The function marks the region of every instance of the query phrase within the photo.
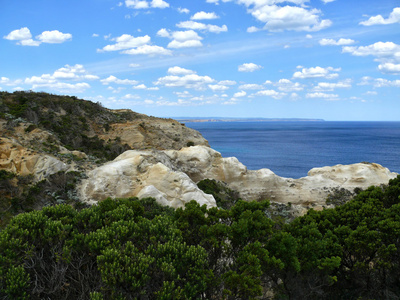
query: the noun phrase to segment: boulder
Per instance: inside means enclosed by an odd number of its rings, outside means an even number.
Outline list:
[[[331,167],[316,168],[309,171],[308,176],[298,179],[285,178],[274,174],[270,169],[249,170],[234,157],[223,158],[220,153],[206,146],[195,146],[176,150],[156,151],[158,150],[140,151],[130,150],[122,154],[113,161],[93,170],[88,174],[89,178],[83,182],[80,190],[83,199],[90,202],[101,201],[108,197],[155,197],[159,203],[173,207],[182,207],[186,202],[193,200],[211,207],[216,205],[213,197],[205,194],[197,188],[196,183],[204,179],[213,179],[226,182],[230,188],[238,191],[242,199],[249,201],[268,199],[275,202],[297,205],[306,208],[312,206],[318,210],[325,206],[327,196],[335,190],[343,188],[351,192],[356,188],[364,189],[372,185],[387,184],[390,179],[394,178],[398,175],[377,164],[361,163],[349,165],[339,165]]]

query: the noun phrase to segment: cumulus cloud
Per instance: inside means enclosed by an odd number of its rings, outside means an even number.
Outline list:
[[[368,76],[364,76],[359,84],[360,85],[371,85],[377,88],[386,87],[400,87],[400,80],[389,80],[382,78],[373,78]]]
[[[167,72],[172,75],[183,75],[194,74],[197,72],[187,69],[176,66],[172,67],[170,67]]]
[[[236,85],[237,83],[236,81],[230,80],[225,80],[221,81],[217,84],[226,85]]]
[[[46,31],[35,37],[39,40],[44,43],[62,43],[68,40],[72,39],[72,35],[69,33],[63,33],[57,30],[52,30],[54,31]]]
[[[352,80],[350,79],[345,79],[347,80],[340,81],[336,83],[320,82],[319,81],[318,85],[313,88],[314,91],[332,91],[338,88],[351,88],[352,86]]]
[[[194,31],[193,30],[181,31],[170,32],[163,28],[164,29],[160,29],[157,33],[158,36],[164,37],[172,39],[172,41],[168,44],[167,48],[186,48],[199,47],[203,46],[202,41],[201,43],[202,38]]]
[[[321,98],[327,100],[338,100],[339,96],[336,94],[329,94],[320,92],[316,92],[314,93],[308,93],[306,94],[306,98]]]
[[[119,79],[116,77],[112,75],[111,74],[108,78],[100,80],[103,85],[108,85],[114,83],[114,84],[125,85],[136,85],[138,82],[135,80],[123,79]]]
[[[330,72],[337,72],[341,70],[341,68],[337,68],[329,67],[325,68],[317,66],[317,67],[306,68],[302,68],[302,70],[294,73],[293,78],[303,79],[314,78],[323,78],[330,79],[337,78],[339,74]]]
[[[89,80],[95,80],[99,79],[97,76],[89,74],[82,65],[76,65],[72,66],[68,65],[58,69],[52,74],[43,74],[40,76],[35,76],[29,77],[24,80],[24,84],[31,85],[30,89],[34,90],[46,88],[60,92],[67,93],[79,93],[83,92],[91,87],[88,83],[84,82],[78,82],[74,83],[74,81]]]
[[[30,31],[27,27],[23,27],[23,28],[15,30],[14,30],[11,32],[6,36],[4,36],[5,39],[12,40],[19,40],[17,41],[26,40],[32,38],[32,35]]]
[[[286,93],[276,92],[278,91],[272,90],[263,90],[253,94],[256,96],[267,96],[271,97],[275,99],[280,99],[286,95]]]
[[[152,45],[144,45],[137,48],[122,51],[122,53],[132,55],[163,55],[168,56],[172,55],[172,52],[171,51],[160,46]]]
[[[153,84],[168,87],[183,87],[187,89],[205,90],[207,85],[214,83],[215,80],[208,76],[201,76],[192,72],[191,74],[183,74],[182,76],[174,75],[169,75],[160,78]]]
[[[139,9],[147,9],[151,7],[154,8],[162,8],[160,9],[166,8],[170,6],[166,1],[160,0],[152,0],[151,2],[142,0],[126,0],[125,3],[126,7],[130,8]]]
[[[287,79],[281,79],[275,84],[273,85],[277,86],[279,90],[285,92],[301,91],[305,88],[300,83],[296,82],[295,83]]]
[[[397,23],[400,23],[400,7],[397,7],[393,9],[388,18],[386,19],[381,15],[374,16],[370,17],[367,21],[363,21],[358,24],[360,24],[365,26],[378,25],[385,25]]]
[[[238,67],[238,71],[241,72],[254,72],[254,71],[262,69],[262,66],[252,63],[245,63],[239,66]]]
[[[398,45],[392,42],[377,42],[368,46],[361,46],[357,47],[353,46],[347,46],[342,48],[342,52],[345,53],[349,53],[355,56],[366,56],[370,55],[380,57],[393,57],[397,54],[395,53],[400,53],[400,45]]]
[[[355,43],[355,41],[351,39],[347,39],[341,38],[338,40],[337,41],[333,39],[324,39],[326,38],[319,40],[319,44],[323,46],[327,46],[331,45],[336,46],[350,45]]]
[[[170,6],[169,3],[166,2],[162,0],[152,0],[151,5],[151,7],[156,8],[162,8],[160,9],[166,8]]]
[[[241,92],[236,92],[233,96],[234,98],[238,98],[246,96],[248,94],[244,91],[239,91]]]
[[[308,1],[299,0],[285,1],[299,6],[292,6],[288,5],[284,6],[278,6],[284,1],[276,0],[265,1],[255,0],[238,0],[238,3],[243,4],[247,7],[247,11],[255,18],[259,21],[265,24],[263,29],[273,31],[293,30],[298,31],[318,31],[331,26],[332,22],[327,19],[321,20],[321,11],[317,9],[309,9],[303,4]],[[256,28],[251,26],[248,30],[250,32],[254,32]]]
[[[385,73],[400,74],[400,64],[389,63],[379,64],[378,68],[381,72]]]
[[[190,10],[186,8],[180,8],[179,6],[178,11],[180,13],[186,13],[186,14],[190,13]]]
[[[185,21],[178,23],[176,26],[180,28],[190,29],[195,30],[200,30],[207,31],[215,33],[225,32],[229,30],[228,29],[226,25],[219,26],[215,25],[207,24],[202,23],[193,21]]]
[[[98,50],[99,52],[118,51],[128,49],[135,48],[148,44],[151,40],[151,38],[147,35],[139,37],[135,37],[128,34],[124,34],[120,36],[112,39],[111,40],[116,42],[117,43],[111,45],[107,45],[100,50]]]
[[[246,90],[253,90],[261,89],[265,88],[261,85],[257,84],[243,84],[239,86],[239,89]]]
[[[217,84],[213,84],[215,85],[208,85],[209,88],[213,91],[224,91],[229,89],[229,87],[225,85]]]
[[[4,36],[5,39],[17,41],[17,45],[28,46],[38,46],[42,43],[62,43],[71,39],[72,39],[72,35],[69,33],[63,33],[57,30],[49,31],[45,31],[36,37],[37,41],[32,39],[32,35],[28,27],[24,27],[22,28],[11,32],[6,36]]]
[[[191,18],[191,20],[208,20],[220,18],[213,12],[209,13],[202,11],[194,14]]]

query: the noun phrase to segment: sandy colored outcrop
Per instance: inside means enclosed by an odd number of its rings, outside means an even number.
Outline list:
[[[215,200],[198,189],[195,183],[203,179],[213,179],[226,182],[229,187],[239,192],[241,197],[246,200],[256,200],[269,199],[274,202],[289,203],[307,208],[311,205],[317,209],[325,205],[326,198],[333,190],[342,188],[352,191],[356,188],[364,189],[372,185],[387,184],[389,180],[398,175],[377,164],[368,164],[362,163],[350,165],[339,165],[331,167],[317,168],[310,170],[308,176],[298,179],[285,178],[278,176],[268,169],[249,170],[234,157],[223,158],[220,153],[208,147],[201,146],[183,148],[179,151],[175,150],[159,151],[155,150],[143,151],[127,151],[111,162],[90,172],[88,179],[84,181],[80,191],[83,199],[90,202],[101,201],[108,197],[129,197],[133,196],[146,197],[151,196],[156,198],[162,204],[174,207],[179,207],[192,199],[208,206],[215,206]]]
[[[208,142],[199,132],[171,119],[164,119],[158,118],[144,117],[141,119],[120,123],[111,124],[109,129],[98,133],[99,138],[106,140],[119,140],[120,143],[129,145],[133,149],[156,149],[160,150],[169,149],[174,149],[178,150],[189,145],[187,144],[208,146]]]
[[[82,200],[92,203],[103,200],[109,197],[115,198],[122,197],[131,197],[138,196],[142,198],[147,197],[154,197],[160,204],[170,206],[176,208],[183,207],[185,203],[195,199],[201,205],[205,204],[209,207],[216,206],[215,199],[210,195],[203,193],[191,179],[183,172],[177,170],[170,159],[164,152],[152,150],[148,151],[140,151],[130,150],[122,154],[113,161],[93,170],[88,173],[88,179],[84,180],[80,189]]]
[[[35,181],[39,181],[52,174],[54,174],[60,171],[65,171],[70,167],[54,157],[34,151],[25,147],[10,139],[2,137],[0,140],[0,169],[23,176],[30,175],[34,176]]]

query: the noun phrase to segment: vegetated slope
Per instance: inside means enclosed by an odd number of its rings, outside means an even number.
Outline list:
[[[58,203],[80,204],[75,188],[76,184],[85,176],[86,172],[102,163],[113,159],[128,149],[178,149],[192,145],[208,145],[207,141],[197,132],[174,120],[151,117],[128,110],[112,110],[105,108],[100,104],[78,99],[76,97],[55,95],[44,93],[18,91],[13,93],[0,92],[0,228],[6,224],[12,215]]]
[[[128,149],[144,149],[148,148],[165,149],[179,149],[185,146],[198,144],[207,145],[207,141],[196,131],[188,128],[174,120],[151,117],[128,110],[111,110],[103,107],[98,103],[78,99],[74,97],[53,95],[45,93],[23,92],[19,91],[12,94],[5,92],[0,92],[0,117],[8,122],[4,129],[11,129],[23,121],[31,123],[24,129],[28,133],[37,128],[51,132],[57,140],[48,142],[57,144],[58,141],[62,146],[70,150],[78,150],[94,156],[102,160],[110,160]]]

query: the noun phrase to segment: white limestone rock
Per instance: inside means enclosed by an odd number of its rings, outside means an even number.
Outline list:
[[[201,205],[205,204],[208,208],[216,206],[214,197],[206,194],[200,190],[194,182],[184,173],[176,169],[167,155],[162,151],[141,151],[129,150],[119,156],[113,161],[93,170],[88,173],[88,179],[84,180],[81,186],[80,191],[83,200],[91,203],[103,200],[109,197],[137,197],[142,198],[151,196],[156,198],[159,203],[170,206],[174,208],[183,207],[188,202],[192,200],[196,201]]]
[[[390,179],[394,178],[398,175],[377,164],[370,164],[362,163],[350,165],[341,165],[311,169],[307,176],[299,179],[286,178],[278,176],[268,169],[249,170],[234,157],[223,158],[220,153],[206,146],[195,146],[174,150],[156,151],[158,150],[140,151],[131,150],[122,154],[113,161],[89,173],[89,177],[83,184],[81,189],[82,197],[88,201],[100,201],[108,197],[130,197],[134,196],[147,197],[154,197],[161,203],[174,207],[182,207],[186,202],[193,200],[211,207],[216,205],[213,197],[205,194],[197,188],[195,183],[204,179],[213,179],[226,182],[230,188],[238,191],[242,199],[247,201],[269,199],[274,202],[289,203],[307,208],[322,209],[329,193],[337,189],[344,188],[352,192],[356,187],[364,189],[372,185],[387,184]]]

